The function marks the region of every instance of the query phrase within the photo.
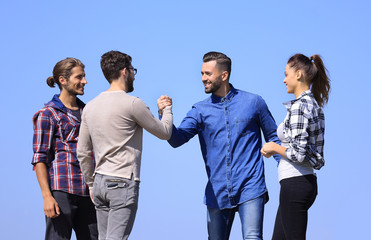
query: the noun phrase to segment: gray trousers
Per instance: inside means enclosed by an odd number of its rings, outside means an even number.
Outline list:
[[[132,230],[137,210],[139,193],[139,182],[129,179],[122,178],[105,175],[96,174],[94,181],[93,192],[94,202],[96,210],[99,236],[99,240],[127,240]]]

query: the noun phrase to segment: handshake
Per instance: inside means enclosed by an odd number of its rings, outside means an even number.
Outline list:
[[[159,115],[162,115],[162,112],[164,108],[168,106],[172,106],[172,98],[168,97],[170,96],[164,95],[166,96],[162,95],[161,96],[157,101],[158,111]]]

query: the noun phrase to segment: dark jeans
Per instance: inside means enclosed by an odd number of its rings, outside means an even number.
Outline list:
[[[317,194],[317,179],[315,175],[305,175],[281,180],[280,183],[281,187],[280,196],[280,202],[276,217],[274,232],[272,238],[274,240],[306,240],[306,233],[308,217],[308,210],[312,205],[316,198]]]
[[[70,239],[72,232],[72,228],[75,232],[77,240],[97,240],[98,236],[96,214],[94,206],[89,197],[84,197],[63,192],[59,191],[52,191],[52,194],[59,206],[61,212],[59,216],[55,218],[46,218],[46,229],[45,240],[63,240]]]

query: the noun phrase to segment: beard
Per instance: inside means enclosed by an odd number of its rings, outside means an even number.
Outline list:
[[[75,96],[80,95],[84,95],[84,88],[80,86],[75,86],[68,84],[64,89],[70,94],[68,95],[73,95]]]
[[[126,82],[126,88],[128,93],[131,92],[135,91],[134,90],[133,81],[134,83],[134,78],[133,78],[130,76],[129,76]]]
[[[208,88],[205,87],[205,93],[213,93],[215,92],[221,87],[222,83],[220,78],[216,79],[216,81],[212,82]]]

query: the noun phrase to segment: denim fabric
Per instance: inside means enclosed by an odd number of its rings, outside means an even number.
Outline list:
[[[306,235],[308,216],[308,211],[316,199],[317,193],[317,179],[314,174],[289,178],[281,180],[280,202],[277,214],[272,240],[294,240],[298,239],[302,240],[306,240]]]
[[[122,178],[98,174],[96,174],[94,181],[93,190],[94,202],[96,207],[98,224],[99,238],[101,240],[127,240],[130,234],[134,223],[138,204],[139,190],[139,182],[129,179]]]
[[[71,238],[72,228],[75,232],[77,240],[97,240],[98,238],[97,221],[94,206],[89,197],[84,197],[63,192],[59,191],[52,191],[53,196],[57,202],[60,209],[61,213],[58,217],[54,218],[46,218],[46,229],[45,240],[67,240]]]
[[[267,142],[272,141],[280,143],[276,133],[277,126],[264,100],[260,96],[236,89],[232,86],[230,92],[223,98],[213,95],[205,100],[194,104],[178,128],[174,127],[171,138],[168,142],[174,147],[178,147],[187,142],[198,133],[199,140],[208,178],[208,182],[205,191],[205,203],[209,208],[224,209],[229,209],[247,201],[258,197],[267,192],[264,175],[264,165],[262,156],[260,152],[262,145],[262,132]],[[275,155],[276,161],[280,158]]]
[[[235,215],[235,212],[238,212],[240,217],[242,229],[242,235],[243,239],[263,239],[263,225],[264,207],[266,200],[267,194],[263,194],[263,195],[257,198],[248,201],[241,204],[234,208],[230,209],[226,209],[220,210],[221,209],[208,208],[208,214],[207,216],[209,240],[228,240]]]

